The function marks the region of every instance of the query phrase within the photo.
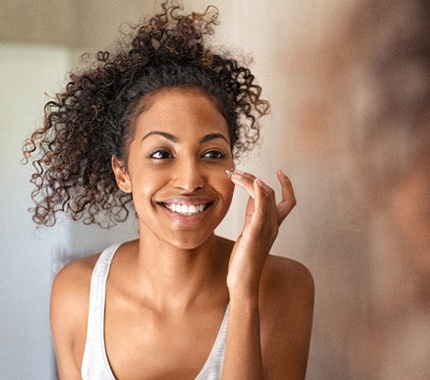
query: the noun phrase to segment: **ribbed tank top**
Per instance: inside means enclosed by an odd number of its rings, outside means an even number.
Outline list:
[[[104,331],[104,321],[106,290],[106,283],[108,276],[111,262],[120,244],[116,244],[104,250],[98,259],[92,274],[89,307],[87,337],[81,371],[81,376],[83,380],[116,380],[110,367],[105,348]],[[214,344],[206,362],[195,380],[217,380],[221,378],[228,323],[229,306],[227,308]]]

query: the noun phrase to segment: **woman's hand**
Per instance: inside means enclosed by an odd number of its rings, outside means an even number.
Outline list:
[[[280,225],[295,205],[296,201],[291,183],[287,176],[280,170],[276,173],[282,188],[282,199],[277,205],[274,190],[258,178],[250,174],[235,169],[231,176],[232,183],[246,190],[250,196],[246,210],[246,216],[244,228],[233,249],[230,259],[227,280],[230,295],[249,296],[257,296],[261,274],[266,260],[277,234]]]

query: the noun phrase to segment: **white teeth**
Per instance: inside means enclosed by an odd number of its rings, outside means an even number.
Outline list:
[[[172,204],[164,203],[165,207],[174,212],[180,213],[180,214],[188,216],[191,215],[201,212],[204,210],[205,206],[204,204],[196,205],[188,205],[190,206],[183,204]]]

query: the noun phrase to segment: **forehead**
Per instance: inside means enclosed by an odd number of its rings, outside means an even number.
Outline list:
[[[227,122],[217,107],[212,98],[198,89],[190,88],[171,88],[161,90],[147,98],[142,100],[138,105],[136,123],[136,135],[141,135],[152,130],[158,130],[179,136],[189,134],[222,133],[228,138],[228,131]]]

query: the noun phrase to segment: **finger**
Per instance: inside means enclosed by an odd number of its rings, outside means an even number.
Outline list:
[[[242,171],[238,169],[235,169],[232,174],[233,177],[244,179],[246,182],[246,180],[253,183],[257,177],[249,173]]]
[[[237,180],[244,180],[237,183],[241,185],[243,186],[241,187],[246,186],[250,191],[254,184],[257,179],[257,177],[249,173],[244,172],[236,169],[232,174],[230,178],[233,179],[233,178]],[[270,196],[275,196],[274,190],[264,182],[260,179],[259,179],[261,187],[266,194]],[[255,190],[253,196],[254,198],[255,196]]]
[[[255,209],[260,210],[267,219],[269,216],[269,211],[272,210],[277,213],[276,209],[276,205],[275,194],[274,190],[260,179],[249,173],[244,172],[239,170],[235,170],[232,174],[231,179],[234,183],[240,186],[245,189],[256,202]],[[261,198],[257,201],[257,198]]]
[[[279,181],[281,185],[282,191],[282,199],[277,205],[278,223],[281,224],[282,222],[294,207],[296,204],[296,200],[291,182],[284,172],[282,170],[278,170],[277,175]]]
[[[261,220],[273,220],[277,223],[277,208],[274,190],[260,179],[251,174],[236,169],[231,176],[231,180],[237,185],[245,189],[251,197],[253,201],[247,208],[247,219],[249,220],[254,215]]]
[[[260,187],[261,187],[264,192],[265,195],[269,197],[273,197],[274,200],[275,198],[275,191],[268,185],[263,181],[262,182],[261,178],[256,178],[256,182],[258,179],[258,183]]]
[[[232,174],[231,177],[231,181],[235,184],[243,188],[248,192],[251,197],[255,199],[256,195],[254,186],[254,182],[256,178],[256,177],[248,173],[243,172],[239,170],[235,170]]]
[[[256,195],[255,201],[256,205],[256,209],[260,211],[266,218],[269,217],[269,214],[276,210],[275,191],[263,182],[260,178],[256,178],[254,182],[254,186]]]

